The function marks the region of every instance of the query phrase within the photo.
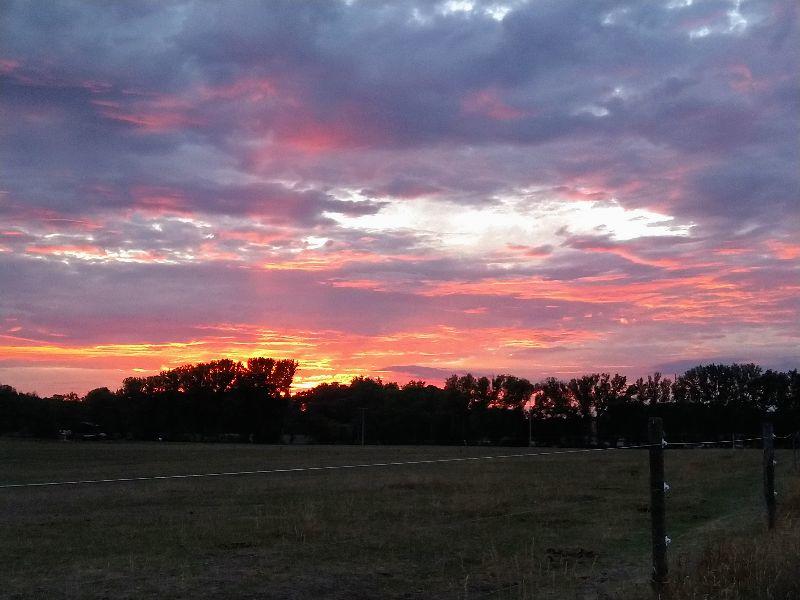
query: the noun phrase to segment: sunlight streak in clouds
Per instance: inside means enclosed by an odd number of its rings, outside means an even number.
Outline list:
[[[524,196],[504,196],[491,200],[486,207],[466,206],[424,198],[393,202],[376,214],[354,217],[343,215],[329,215],[344,227],[375,233],[406,230],[427,233],[437,240],[441,250],[484,252],[511,244],[523,245],[533,242],[540,244],[558,244],[560,239],[559,232],[565,228],[575,234],[608,234],[615,240],[624,241],[647,236],[689,236],[692,225],[673,224],[675,218],[643,209],[625,209],[616,202],[561,201],[553,200],[544,203],[528,204]]]

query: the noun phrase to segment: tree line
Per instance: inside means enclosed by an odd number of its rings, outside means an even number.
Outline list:
[[[80,397],[72,393],[44,398],[0,385],[0,434],[52,437],[213,441],[352,443],[360,442],[390,444],[494,444],[527,445],[531,439],[538,445],[608,445],[644,441],[647,416],[661,416],[672,438],[687,441],[730,439],[731,434],[758,434],[761,421],[769,417],[782,432],[800,431],[800,376],[797,370],[785,372],[764,369],[755,364],[699,365],[672,379],[657,373],[630,382],[623,374],[596,373],[564,380],[551,377],[535,382],[511,375],[484,377],[452,374],[441,387],[414,380],[402,386],[370,377],[355,377],[349,384],[331,383],[290,394],[298,362],[253,357],[244,363],[226,359],[178,367],[152,376],[125,378],[120,389],[97,388]]]

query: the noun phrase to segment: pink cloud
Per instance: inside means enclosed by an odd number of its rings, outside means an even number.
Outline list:
[[[461,109],[463,113],[484,116],[497,121],[503,121],[516,120],[530,115],[529,112],[511,106],[504,102],[498,91],[492,88],[488,88],[470,93],[463,98],[461,104]]]
[[[0,73],[7,74],[11,73],[20,67],[20,62],[16,60],[8,58],[0,58]]]
[[[800,243],[785,242],[780,240],[770,240],[765,243],[769,249],[773,254],[775,256],[781,260],[792,260],[800,258]]]
[[[199,94],[200,98],[204,100],[242,100],[253,103],[258,103],[273,98],[277,95],[277,87],[274,81],[268,78],[244,77],[225,85],[215,86],[205,86],[200,89]],[[287,98],[284,96],[281,101],[286,102]]]
[[[191,103],[176,97],[164,96],[142,100],[138,100],[132,103],[128,104],[110,100],[93,100],[92,104],[98,107],[100,115],[108,119],[129,125],[148,133],[159,133],[202,124],[202,119],[191,114]]]
[[[184,215],[192,214],[189,208],[189,201],[182,191],[168,187],[140,185],[134,186],[131,190],[131,194],[134,200],[134,208],[153,215],[175,214]]]
[[[87,244],[76,244],[72,245],[68,244],[55,244],[53,245],[36,245],[28,246],[25,250],[26,253],[36,255],[53,255],[57,256],[66,255],[80,255],[97,258],[103,257],[107,254],[105,250],[95,245]]]

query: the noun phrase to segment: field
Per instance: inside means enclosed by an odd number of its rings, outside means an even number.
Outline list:
[[[206,478],[0,489],[0,596],[10,598],[371,598],[647,598],[649,569],[648,460],[644,449],[475,461]],[[0,440],[0,483],[12,483],[260,469],[492,455],[527,452],[528,448],[283,446]],[[670,561],[688,565],[709,540],[763,530],[760,450],[671,450],[666,453],[668,530],[671,536]],[[779,452],[778,488],[793,480],[789,452]]]

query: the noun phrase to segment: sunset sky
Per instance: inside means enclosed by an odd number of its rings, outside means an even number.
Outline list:
[[[401,382],[417,377],[436,384],[453,372],[565,377],[600,370],[638,376],[658,369],[670,375],[701,362],[751,361],[779,369],[800,367],[800,46],[797,1],[525,1],[13,2],[0,2],[0,382],[43,394],[119,386],[123,378],[197,361],[255,356],[298,359],[298,387],[365,374]]]

